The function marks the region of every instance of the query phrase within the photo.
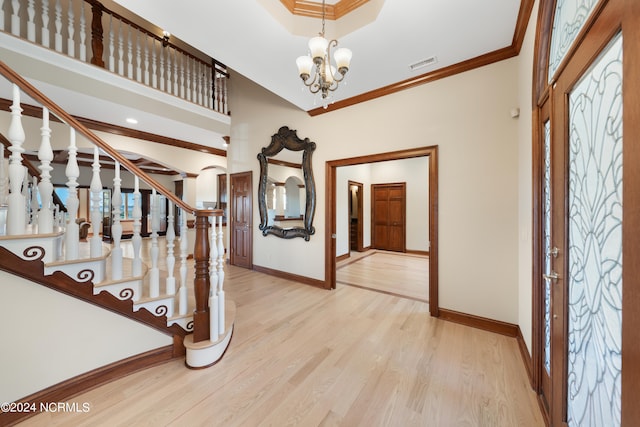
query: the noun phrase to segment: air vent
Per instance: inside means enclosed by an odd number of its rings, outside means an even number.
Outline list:
[[[409,65],[410,70],[412,71],[437,63],[437,59],[435,56],[431,56],[431,57],[424,59]]]

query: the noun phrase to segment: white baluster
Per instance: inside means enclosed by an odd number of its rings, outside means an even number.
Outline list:
[[[176,280],[174,276],[175,258],[174,254],[175,242],[174,215],[174,207],[173,202],[169,202],[167,221],[166,241],[167,247],[167,251],[166,264],[167,268],[166,289],[166,294],[171,295],[175,295],[176,291]]]
[[[189,76],[188,69],[185,74],[185,68],[188,67],[188,56],[180,54],[180,59],[181,64],[180,68],[180,85],[179,96],[184,99],[189,99],[189,91],[188,87],[189,83]],[[178,52],[176,49],[176,55]],[[185,91],[186,88],[186,93]]]
[[[54,217],[54,221],[59,229],[65,231],[64,223],[65,215],[64,211],[62,211],[58,205],[55,205],[54,212],[55,210]],[[55,259],[60,260],[64,259],[63,249],[64,237],[59,237],[56,242],[56,250]]]
[[[22,195],[24,196],[25,203],[23,207],[24,209],[23,213],[25,217],[25,224],[29,225],[31,222],[31,214],[30,205],[31,203],[29,195],[30,183],[30,176],[27,168],[23,165],[24,171],[24,179],[21,188]]]
[[[66,205],[68,217],[65,235],[65,260],[76,260],[79,256],[79,226],[76,221],[79,204],[77,192],[77,180],[80,173],[77,158],[76,136],[75,129],[70,128],[70,140],[68,152],[68,160],[65,172],[67,179],[68,196]]]
[[[90,243],[90,257],[98,257],[102,255],[102,240],[100,236],[100,232],[102,216],[100,205],[103,189],[100,174],[100,170],[99,151],[98,147],[94,147],[94,156],[92,166],[92,177],[90,186],[91,200],[91,225],[93,234]]]
[[[158,263],[158,257],[159,253],[158,242],[159,218],[159,197],[157,194],[155,189],[153,189],[151,199],[151,246],[150,251],[151,267],[149,271],[150,295],[152,297],[159,297],[160,282]]]
[[[179,85],[178,80],[179,76],[178,53],[176,49],[174,49],[174,62],[173,60],[174,68],[174,81],[173,86],[174,90],[173,94],[176,96],[180,95],[179,94]]]
[[[119,21],[118,40],[118,74],[124,77],[124,51],[123,30],[123,25],[122,21]]]
[[[32,42],[36,42],[36,27],[34,19],[35,13],[34,0],[28,0],[27,13],[28,17],[27,26],[27,39]]]
[[[12,0],[11,4],[12,4],[11,27],[11,33],[16,36],[20,37],[20,19],[19,14],[20,4],[19,0]]]
[[[144,42],[144,84],[148,86],[150,85],[150,68],[149,59],[148,40],[149,38],[145,35],[143,40]]]
[[[135,40],[136,62],[136,79],[139,83],[143,81],[142,72],[142,57],[141,55],[142,51],[139,39],[139,32],[136,32]]]
[[[181,279],[178,297],[179,299],[179,314],[184,316],[187,312],[188,299],[187,274],[188,239],[187,220],[187,213],[182,209],[182,219],[180,233],[180,255],[181,259],[180,274]],[[186,198],[183,194],[183,199]]]
[[[201,88],[202,84],[201,65],[200,61],[194,60],[195,69],[194,88],[194,93],[193,98],[196,103],[200,105],[202,104],[201,98],[202,92]]]
[[[161,49],[166,52],[166,84],[165,89],[166,87],[166,92],[170,94],[172,91],[172,68],[171,53],[170,49],[166,48]]]
[[[30,191],[31,198],[30,201],[30,207],[29,211],[30,217],[29,221],[31,225],[35,228],[35,226],[38,222],[38,211],[39,207],[38,203],[38,180],[36,176],[33,176],[31,180]]]
[[[205,99],[204,101],[206,106],[213,109],[213,97],[212,90],[211,69],[205,66],[203,75],[204,81],[204,93]]]
[[[67,26],[68,30],[67,51],[67,55],[71,57],[75,57],[75,48],[74,35],[75,29],[74,16],[75,18],[73,7],[73,0],[69,0],[67,17],[68,19]],[[83,2],[85,1],[81,0]]]
[[[132,213],[133,219],[133,234],[132,238],[133,256],[132,268],[133,276],[142,276],[142,271],[141,246],[142,245],[141,228],[142,209],[141,208],[141,194],[139,190],[139,180],[138,176],[134,176],[134,204]]]
[[[225,254],[223,242],[223,218],[218,216],[219,225],[219,229],[217,237],[218,263],[218,299],[219,307],[218,311],[219,315],[219,334],[223,334],[225,331],[225,294],[223,286],[225,275],[224,269],[225,261]]]
[[[117,160],[115,163],[115,176],[113,182],[112,206],[113,212],[113,218],[111,230],[113,241],[113,247],[111,252],[112,266],[112,277],[115,281],[123,278],[123,253],[121,245],[122,228],[120,214],[121,216],[121,206],[122,202],[121,189],[120,164]]]
[[[50,173],[53,169],[51,163],[54,157],[50,141],[51,130],[49,124],[49,110],[43,106],[43,121],[41,129],[41,142],[38,154],[40,162],[39,168],[41,172],[41,179],[38,185],[41,201],[41,207],[38,216],[38,233],[52,233],[54,222],[52,206],[53,185],[51,182],[51,175]]]
[[[109,69],[111,72],[115,72],[115,58],[114,54],[115,48],[115,41],[114,43],[115,36],[115,32],[112,23],[112,14],[109,17],[109,57],[108,59]]]
[[[6,235],[7,215],[7,211],[8,181],[6,168],[5,161],[4,144],[0,144],[0,236]],[[0,1],[0,6],[2,6],[2,1]]]
[[[61,32],[62,28],[62,8],[60,0],[56,0],[55,7],[55,33],[54,40],[55,50],[62,53],[62,36]]]
[[[209,297],[210,319],[210,341],[217,341],[219,333],[219,321],[218,282],[218,275],[217,271],[218,265],[218,256],[216,235],[217,237],[216,217],[211,217],[210,250],[210,293]]]
[[[10,193],[8,199],[7,235],[14,235],[24,234],[26,230],[26,223],[24,214],[25,198],[21,190],[25,175],[25,170],[22,164],[22,153],[25,151],[22,145],[25,139],[25,135],[21,120],[20,93],[18,86],[13,84],[13,103],[11,107],[11,121],[7,136],[12,145],[8,148],[11,152],[9,168],[9,187]]]
[[[152,68],[151,75],[151,83],[153,88],[157,88],[158,86],[158,75],[157,77],[158,68],[156,52],[156,40],[152,38],[151,41],[151,64]]]
[[[86,41],[86,26],[85,5],[85,1],[81,0],[80,17],[80,21],[79,19],[80,24],[79,39],[80,37],[79,46],[79,58],[81,61],[86,62],[86,54],[87,50]]]
[[[205,65],[200,62],[198,62],[198,89],[197,87],[198,104],[204,106],[204,92],[206,92],[204,89],[205,80],[204,79],[204,70],[205,70],[204,66]]]
[[[134,76],[133,71],[134,70],[133,65],[133,49],[132,34],[132,29],[128,27],[127,34],[127,77],[133,80]]]
[[[41,13],[42,17],[41,40],[42,46],[49,48],[50,46],[50,40],[49,17],[49,2],[50,1],[46,0],[41,1],[42,7]]]

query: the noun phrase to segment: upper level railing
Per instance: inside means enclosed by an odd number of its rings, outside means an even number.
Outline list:
[[[229,114],[227,90],[228,73],[225,65],[211,58],[189,52],[171,42],[171,38],[155,33],[109,9],[96,0],[0,0],[0,30],[82,61],[91,63],[132,80],[226,115]]]

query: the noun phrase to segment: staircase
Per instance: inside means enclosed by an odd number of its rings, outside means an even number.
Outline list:
[[[226,300],[223,287],[224,279],[225,252],[223,244],[223,211],[194,209],[68,114],[5,64],[0,61],[0,74],[10,82],[13,88],[10,127],[1,130],[10,146],[0,145],[0,270],[13,274],[140,322],[173,338],[174,348],[173,357],[184,357],[188,368],[202,368],[213,365],[223,356],[232,336],[235,314],[235,303]],[[76,133],[93,144],[94,161],[92,166],[90,194],[90,213],[94,234],[85,242],[81,242],[77,217],[79,204],[77,187],[80,174],[77,159]],[[68,126],[68,161],[65,167],[67,197],[66,210],[55,204],[51,171],[54,167],[51,143],[50,114]],[[22,124],[21,98],[25,95],[42,106],[41,134],[27,136],[41,140],[38,156],[40,163],[35,168],[23,158],[25,134]],[[121,183],[123,174],[131,173],[134,179],[133,234],[131,241],[133,256],[125,257],[122,245]],[[104,244],[100,235],[102,215],[103,170],[113,164],[114,181],[109,183],[112,208],[110,217],[112,244]],[[141,186],[151,189],[150,238],[150,263],[141,262]],[[159,239],[160,222],[166,219],[166,238]],[[167,218],[160,218],[160,203],[168,203]],[[178,214],[179,239],[174,228],[174,211]],[[159,255],[166,252],[166,258],[160,264]],[[28,170],[40,172],[37,176],[30,176]]]

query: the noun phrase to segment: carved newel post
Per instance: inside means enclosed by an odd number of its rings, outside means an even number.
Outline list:
[[[213,215],[213,211],[207,210],[196,210],[194,255],[195,267],[195,271],[194,290],[196,307],[194,311],[194,328],[193,339],[194,343],[210,339],[209,301],[210,287],[210,276],[209,267],[210,247],[208,231],[209,223],[208,217]]]

